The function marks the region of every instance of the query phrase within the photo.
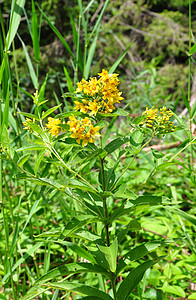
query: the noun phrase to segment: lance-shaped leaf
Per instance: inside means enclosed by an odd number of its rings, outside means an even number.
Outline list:
[[[134,261],[148,254],[156,249],[161,246],[168,244],[170,241],[166,243],[165,243],[161,241],[160,242],[154,241],[154,242],[152,241],[135,247],[129,251],[124,255],[120,259],[118,262],[118,266],[116,272],[116,274],[119,274],[127,265],[130,261]]]
[[[27,62],[27,63],[29,70],[32,81],[33,84],[35,89],[37,90],[39,85],[38,83],[38,79],[35,72],[31,59],[28,52],[25,44],[18,34],[17,35],[18,37],[21,42],[22,45],[24,50]]]
[[[26,154],[19,158],[18,162],[17,163],[19,167],[22,167],[25,162],[27,161],[30,156],[30,153],[29,153],[27,154]]]
[[[126,138],[118,138],[112,141],[104,148],[107,152],[109,154],[113,152],[127,142],[129,139],[125,137]]]
[[[158,205],[162,204],[162,196],[152,196],[142,195],[144,196],[140,196],[134,200],[130,200],[131,203],[137,205]]]
[[[74,292],[80,295],[86,295],[91,297],[92,296],[100,297],[103,300],[112,300],[113,298],[106,293],[96,288],[82,284],[76,283],[61,282],[63,283],[56,283],[46,284],[45,286],[52,288],[63,290],[70,291]]]
[[[6,47],[8,51],[10,47],[13,40],[14,39],[18,29],[21,19],[22,13],[23,15],[23,11],[25,4],[25,0],[15,0],[17,1],[12,1],[11,13],[10,18],[9,30],[6,39],[7,43]]]
[[[131,271],[128,275],[121,283],[118,289],[117,294],[118,299],[122,300],[126,300],[132,291],[142,279],[144,274],[146,270],[155,264],[161,259],[164,257],[159,257],[158,259],[153,261],[151,260],[148,261],[140,265]]]
[[[26,117],[31,118],[29,119],[34,119],[38,121],[39,121],[39,119],[36,115],[29,113],[23,112],[19,112],[19,114],[21,114],[25,116]]]
[[[32,34],[33,44],[34,54],[36,62],[38,62],[39,64],[40,58],[40,49],[39,40],[38,27],[38,23],[37,16],[35,8],[34,1],[32,0]]]
[[[109,265],[110,270],[113,272],[117,271],[116,270],[117,258],[118,245],[118,241],[116,237],[113,243],[113,244],[108,247],[107,246],[103,246],[97,245],[101,252],[103,252],[107,261]]]
[[[56,106],[55,106],[49,109],[45,112],[43,113],[41,118],[42,120],[52,113],[61,106],[61,104]]]
[[[119,232],[117,236],[119,244],[120,243],[121,243],[123,239],[124,239],[127,234],[129,230],[141,230],[141,226],[139,222],[136,220],[131,220],[127,226]]]
[[[110,275],[107,271],[107,270],[100,266],[89,263],[71,263],[61,266],[60,266],[51,270],[42,276],[38,279],[36,281],[33,286],[27,293],[24,298],[24,299],[28,300],[33,299],[30,297],[34,296],[35,298],[35,294],[39,289],[41,284],[42,284],[57,277],[60,277],[65,276],[71,274],[90,273],[101,274],[110,277]]]
[[[74,232],[83,226],[93,222],[97,222],[99,220],[93,216],[85,215],[83,216],[79,216],[76,218],[74,217],[66,226],[60,236],[60,239],[63,239],[69,236]]]

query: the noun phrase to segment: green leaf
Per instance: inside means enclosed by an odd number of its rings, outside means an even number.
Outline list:
[[[193,55],[196,51],[196,44],[194,44],[191,48],[189,54],[189,56]]]
[[[120,56],[115,62],[112,66],[109,71],[110,75],[112,73],[114,73],[114,72],[124,57],[128,51],[133,42],[131,42],[128,46],[123,52]]]
[[[131,145],[134,149],[141,145],[143,141],[143,133],[139,130],[137,130],[133,132],[130,137],[130,143]]]
[[[95,35],[93,39],[93,41],[88,52],[88,55],[86,63],[85,68],[84,78],[87,80],[89,76],[90,70],[90,66],[91,68],[93,58],[95,51],[97,43],[97,42],[99,31],[100,26],[99,25],[96,31]]]
[[[63,239],[69,236],[74,232],[83,226],[93,222],[97,222],[99,220],[93,216],[85,215],[83,216],[78,216],[76,219],[75,217],[69,222],[68,223],[64,229],[60,236],[60,239]]]
[[[52,23],[45,13],[43,11],[38,5],[37,3],[37,5],[38,7],[45,20],[46,20],[53,31],[57,36],[67,50],[74,60],[75,60],[75,57],[73,53],[70,48],[65,39],[58,30]]]
[[[46,148],[44,146],[36,145],[31,145],[33,146],[28,146],[22,147],[16,150],[16,152],[25,151],[29,151],[42,150]]]
[[[29,122],[28,125],[31,129],[33,131],[39,134],[39,136],[42,132],[42,131],[41,127],[33,122]]]
[[[156,242],[149,242],[138,246],[133,248],[124,255],[120,259],[118,262],[118,265],[116,273],[118,274],[123,270],[121,269],[125,268],[130,261],[133,261],[141,258],[153,251],[159,247],[163,245],[163,242],[159,242],[155,241]],[[128,260],[128,262],[125,261]]]
[[[4,296],[0,294],[0,299],[5,300],[6,300],[8,299]]]
[[[196,292],[193,293],[187,297],[189,298],[187,299],[194,300],[196,299]]]
[[[45,289],[47,288],[41,288],[36,286],[36,290],[32,288],[30,289],[31,291],[32,292],[28,291],[27,294],[21,299],[26,300],[32,300],[36,299],[36,297],[40,295],[49,290],[50,290],[49,288]]]
[[[29,153],[27,154],[26,154],[19,158],[18,162],[17,163],[19,167],[22,167],[25,162],[27,161],[30,156],[30,153]]]
[[[106,0],[102,9],[93,28],[93,29],[88,39],[87,43],[88,45],[92,37],[99,27],[100,24],[102,19],[103,14],[109,2],[109,0]]]
[[[108,276],[109,274],[106,269],[95,264],[81,262],[79,263],[69,263],[65,265],[55,268],[51,270],[46,274],[45,274],[38,279],[36,280],[35,285],[40,284],[55,278],[61,276],[61,277],[64,276],[71,274],[86,273],[98,273],[103,275]]]
[[[41,87],[39,91],[38,99],[38,103],[39,107],[42,103],[49,101],[48,100],[44,100],[45,90],[49,74],[50,73],[47,73],[43,83],[41,86]]]
[[[170,166],[176,165],[180,165],[184,168],[188,170],[189,169],[185,166],[186,165],[182,163],[178,160],[174,161],[176,162],[168,162],[160,164],[157,168],[157,170],[164,169]]]
[[[139,222],[136,220],[131,220],[128,225],[127,225],[125,229],[121,229],[121,230],[118,234],[117,236],[119,244],[120,244],[127,234],[129,230],[141,230],[141,226]]]
[[[2,148],[6,149],[6,151],[9,155],[11,154],[11,150],[10,145],[9,135],[6,125],[4,124],[1,136],[1,142]]]
[[[161,152],[156,150],[157,149],[151,148],[152,153],[155,158],[158,159],[159,159],[165,156],[165,154]]]
[[[33,66],[32,62],[27,50],[25,45],[23,41],[19,35],[17,33],[19,40],[20,40],[24,50],[27,62],[27,63],[29,70],[32,81],[33,84],[35,89],[37,90],[39,85],[38,82],[38,80],[34,69]]]
[[[103,252],[108,263],[111,271],[114,273],[116,270],[117,259],[118,245],[118,240],[116,237],[113,243],[113,244],[108,247],[107,246],[103,246],[97,245],[101,252]]]
[[[37,176],[37,173],[41,162],[46,152],[45,150],[42,150],[37,157],[35,161],[34,168],[35,175]]]
[[[170,207],[166,207],[166,209],[167,209],[173,213],[177,214],[178,215],[191,223],[196,226],[196,217],[185,212],[179,209]]]
[[[104,127],[109,125],[109,124],[106,120],[102,120],[95,125],[100,127],[100,129],[104,128]]]
[[[43,112],[41,118],[42,120],[52,113],[62,105],[62,104],[55,106],[49,109],[45,112]]]
[[[8,84],[7,90],[6,99],[3,112],[3,119],[1,125],[0,132],[0,136],[1,136],[4,125],[6,125],[6,127],[8,127],[9,111],[9,101],[10,103],[9,96],[9,86]]]
[[[164,292],[174,294],[183,298],[187,297],[186,296],[186,295],[184,291],[184,290],[179,286],[172,285],[174,286],[169,285],[166,281],[161,289],[164,291]]]
[[[128,200],[135,205],[158,205],[162,204],[162,196],[147,196],[143,195],[145,196],[140,196],[134,200]]]
[[[67,118],[73,115],[75,116],[79,116],[84,115],[80,112],[76,111],[67,111],[69,112],[61,113],[55,116],[55,120],[57,117],[58,119]]]
[[[6,38],[7,46],[6,44],[6,48],[8,51],[10,47],[12,42],[13,41],[18,29],[21,19],[21,17],[23,13],[24,6],[26,1],[24,0],[15,0],[17,1],[12,1],[12,4],[10,18],[9,30]]]
[[[52,242],[66,246],[74,252],[80,257],[82,257],[87,260],[94,264],[96,264],[96,261],[92,254],[88,251],[86,249],[82,248],[79,246],[70,242],[64,241],[52,241],[51,239],[51,243]]]
[[[112,297],[100,290],[91,286],[89,286],[77,283],[70,283],[63,281],[65,282],[60,283],[56,283],[46,284],[44,285],[51,288],[57,288],[61,290],[65,290],[74,292],[81,295],[94,296],[99,297],[103,300],[112,300]]]
[[[24,112],[19,112],[19,114],[21,114],[31,119],[35,119],[35,120],[39,121],[39,118],[33,114]]]
[[[194,119],[196,112],[196,101],[195,101],[191,110],[191,119]]]
[[[125,137],[123,138],[118,138],[112,141],[104,148],[107,152],[109,154],[113,152],[124,144],[129,140],[129,139]]]
[[[34,0],[32,0],[32,32],[33,46],[35,59],[38,64],[40,61],[40,51],[39,40],[38,29],[38,25],[37,16],[34,3]]]
[[[185,105],[189,112],[190,112],[190,103],[186,97],[183,91],[184,90],[181,90],[182,94],[182,97]]]
[[[144,119],[146,119],[146,116],[144,115],[140,115],[142,116],[139,116],[133,119],[132,122],[132,123],[137,125],[141,124]]]
[[[118,299],[122,300],[126,300],[132,291],[142,279],[144,274],[146,270],[158,262],[163,257],[159,257],[158,259],[154,261],[150,260],[140,265],[131,271],[128,275],[121,283],[117,291],[117,295]]]

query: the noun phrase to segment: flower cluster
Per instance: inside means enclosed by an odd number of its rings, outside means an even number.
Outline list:
[[[87,117],[86,117],[83,119],[80,120],[76,119],[73,115],[69,117],[69,121],[67,123],[70,127],[69,131],[72,132],[71,137],[76,139],[76,143],[80,143],[81,140],[83,140],[82,145],[83,147],[87,145],[89,141],[89,143],[94,143],[95,141],[95,137],[101,136],[99,132],[98,134],[99,128],[100,130],[99,126],[94,127],[91,123],[91,120]]]
[[[60,126],[61,122],[60,119],[55,119],[51,117],[48,118],[48,123],[46,124],[47,128],[51,129],[49,131],[52,135],[53,136],[58,136],[59,133],[61,128],[60,128],[59,124]]]
[[[167,110],[166,107],[163,106],[160,110],[152,108],[150,109],[146,108],[146,110],[141,114],[147,117],[143,120],[142,124],[144,124],[148,127],[152,128],[155,132],[160,133],[167,133],[173,131],[175,131],[175,125],[174,127],[173,122],[170,121],[170,119],[174,114],[171,110]]]
[[[77,88],[75,93],[80,93],[83,99],[76,100],[74,109],[79,111],[83,113],[87,113],[90,115],[95,115],[99,112],[106,113],[111,113],[115,109],[114,104],[119,102],[125,98],[121,97],[122,92],[119,92],[117,87],[119,83],[118,74],[109,74],[104,68],[101,73],[98,73],[98,78],[94,77],[87,81],[83,79],[77,84]]]

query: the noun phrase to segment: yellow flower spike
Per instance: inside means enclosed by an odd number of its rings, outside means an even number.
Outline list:
[[[49,131],[52,135],[53,136],[58,136],[58,135],[60,131],[60,126],[59,126],[61,123],[60,119],[55,119],[51,117],[48,118],[48,124],[47,122],[46,127],[50,129]]]
[[[119,91],[117,87],[119,84],[118,74],[109,74],[104,68],[100,74],[98,72],[99,78],[93,77],[87,81],[83,79],[77,84],[77,88],[75,92],[81,93],[85,96],[81,103],[81,101],[75,101],[75,105],[74,109],[86,114],[87,113],[90,115],[95,115],[99,112],[104,113],[111,113],[115,108],[114,104],[119,102],[124,99]]]

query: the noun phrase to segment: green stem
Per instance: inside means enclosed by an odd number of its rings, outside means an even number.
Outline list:
[[[118,300],[117,296],[116,287],[115,281],[115,277],[112,277],[111,282],[112,287],[113,291],[114,300]]]
[[[105,227],[106,237],[106,241],[108,248],[110,245],[109,226],[108,219],[108,212],[107,208],[106,197],[104,196],[102,197],[103,203],[104,214],[105,220]],[[104,163],[104,159],[100,158],[101,165],[102,181],[102,185],[103,193],[106,190],[105,179]],[[110,271],[111,275],[111,284],[113,292],[114,298],[114,300],[117,300],[117,295],[116,291],[115,278],[114,274]]]

